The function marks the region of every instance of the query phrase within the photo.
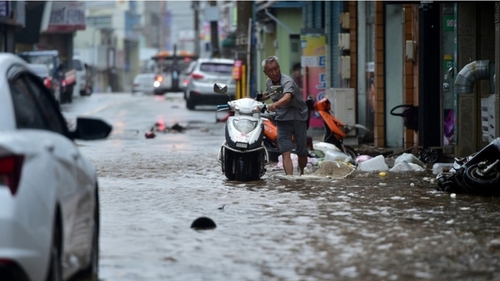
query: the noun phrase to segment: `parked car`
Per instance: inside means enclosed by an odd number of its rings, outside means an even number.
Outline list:
[[[236,86],[232,75],[234,60],[221,58],[199,58],[186,83],[186,107],[192,111],[198,105],[214,105],[226,103],[228,100],[228,96],[214,93],[213,88],[214,83],[220,83],[225,84],[229,87],[227,93],[234,99]]]
[[[29,64],[30,69],[39,77],[41,78],[44,84],[50,91],[58,103],[60,103],[60,83],[58,79],[56,79],[52,76],[50,71],[47,65],[43,64]]]
[[[74,91],[76,91],[75,95],[85,96],[89,96],[91,95],[93,91],[89,75],[88,66],[83,60],[81,57],[75,55],[74,57],[73,55],[73,66],[76,71],[76,83]]]
[[[154,86],[155,80],[155,76],[157,76],[153,73],[141,73],[136,75],[133,81],[132,90],[132,94],[139,92],[140,92],[147,95],[151,95],[155,93],[155,89],[156,87]]]
[[[111,132],[111,126],[102,120],[85,117],[77,118],[73,129],[69,128],[55,100],[39,78],[34,75],[26,62],[16,55],[8,53],[0,53],[0,84],[4,86],[0,92],[0,193],[0,280],[29,280],[33,281],[60,280],[67,280],[77,274],[87,279],[97,280],[99,253],[99,194],[97,173],[90,161],[82,155],[75,140],[93,140],[106,138]]]
[[[71,103],[73,96],[73,90],[76,80],[76,73],[75,69],[73,69],[66,71],[64,66],[61,62],[58,50],[41,50],[39,51],[28,51],[17,54],[22,58],[29,63],[36,63],[34,64],[42,63],[48,66],[51,72],[52,76],[58,79],[60,83],[60,103]]]
[[[188,67],[184,73],[182,83],[182,88],[184,96],[184,100],[188,99],[187,98],[187,94],[188,86],[190,82],[190,77],[194,70],[197,63],[197,60],[195,60],[190,63]]]

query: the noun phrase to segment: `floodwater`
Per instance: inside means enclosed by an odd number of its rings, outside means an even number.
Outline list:
[[[215,122],[216,114],[211,107],[188,111],[180,94],[168,94],[164,97],[123,94],[96,94],[62,107],[65,116],[90,115],[105,119],[114,126],[113,134],[104,141],[78,141],[81,150],[95,165],[99,175],[101,215],[100,250],[100,280],[112,281],[153,280],[302,280],[500,280],[500,207],[498,198],[463,195],[451,196],[447,193],[436,191],[436,184],[429,181],[431,173],[391,173],[382,178],[376,173],[356,173],[352,179],[284,180],[275,176],[285,173],[271,167],[261,180],[246,183],[226,181],[216,157],[224,136],[224,124]],[[210,230],[195,230],[189,227],[198,217],[210,217],[218,227]],[[166,126],[166,132],[156,132],[156,138],[146,139],[145,135],[157,123]],[[186,128],[181,132],[167,130],[176,123]]]

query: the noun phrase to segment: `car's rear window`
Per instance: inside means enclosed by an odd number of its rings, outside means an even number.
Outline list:
[[[212,72],[229,74],[232,73],[233,67],[233,65],[232,64],[212,63],[202,63],[200,66],[200,71],[205,72]]]
[[[78,71],[79,71],[83,70],[83,66],[81,62],[79,61],[81,60],[75,60],[74,58],[73,63],[73,67]]]

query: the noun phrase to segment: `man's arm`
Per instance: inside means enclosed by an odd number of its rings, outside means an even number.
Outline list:
[[[288,92],[283,94],[282,98],[268,106],[268,110],[271,111],[275,111],[275,109],[279,107],[286,106],[291,100],[293,96],[292,93],[291,93]]]

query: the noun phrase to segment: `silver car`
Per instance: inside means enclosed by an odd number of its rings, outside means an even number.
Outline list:
[[[79,272],[85,280],[97,280],[99,264],[99,189],[96,169],[88,159],[81,153],[75,140],[91,140],[104,139],[110,134],[112,126],[99,119],[78,117],[74,126],[70,129],[56,102],[39,77],[35,76],[28,63],[16,55],[8,53],[0,53],[0,83],[2,87],[0,94],[0,172],[0,280],[24,280],[37,281],[68,280]]]
[[[137,93],[135,92],[140,92],[147,95],[153,95],[156,87],[154,86],[155,80],[155,74],[153,73],[139,73],[141,74],[136,75],[133,81],[132,90],[132,94]]]
[[[190,110],[194,110],[197,105],[214,105],[223,104],[228,101],[228,96],[219,94],[213,92],[213,87],[214,83],[222,83],[228,85],[228,94],[234,99],[236,87],[235,82],[232,76],[234,61],[233,59],[215,58],[200,58],[197,61],[192,72],[188,75],[188,83],[186,83],[186,107]]]

